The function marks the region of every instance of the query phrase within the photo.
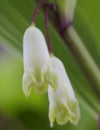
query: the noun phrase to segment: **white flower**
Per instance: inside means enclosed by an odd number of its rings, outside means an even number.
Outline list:
[[[22,82],[23,90],[26,96],[28,96],[30,94],[30,90],[32,87],[39,93],[43,93],[47,91],[48,87],[48,83],[50,78],[49,79],[50,74],[51,76],[55,74],[53,73],[52,73],[50,65],[50,58],[49,54],[44,37],[42,33],[39,29],[34,26],[30,26],[25,32],[23,40],[23,49],[24,65],[24,73]]]
[[[57,89],[55,92],[49,85],[48,91],[48,95],[50,104],[49,109],[49,118],[51,127],[52,127],[55,120],[56,120],[58,124],[62,125],[68,122],[68,119],[71,123],[76,124],[77,124],[78,121],[80,116],[80,112],[78,103],[75,97],[74,92],[72,88],[71,84],[67,75],[64,67],[62,63],[59,59],[55,57],[51,57],[52,65],[54,68],[57,75]]]

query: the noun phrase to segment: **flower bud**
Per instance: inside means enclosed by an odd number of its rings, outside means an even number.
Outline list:
[[[76,0],[62,0],[64,1],[59,0],[55,0],[57,4],[60,14],[60,15],[62,19],[62,20],[66,20],[67,24],[73,21],[74,11],[76,4]]]

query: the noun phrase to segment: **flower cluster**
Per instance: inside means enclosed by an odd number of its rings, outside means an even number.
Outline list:
[[[71,84],[68,77],[63,64],[58,58],[54,56],[49,54],[45,39],[42,33],[38,28],[33,25],[29,27],[25,32],[23,40],[23,50],[24,68],[24,72],[22,82],[23,90],[26,96],[29,96],[32,88],[38,93],[42,94],[46,92],[48,92],[48,96],[50,104],[49,107],[49,114],[50,124],[52,128],[55,119],[57,123],[61,125],[65,124],[68,120],[72,123],[75,124],[78,122],[80,115],[79,105],[75,97],[74,92],[72,88]]]

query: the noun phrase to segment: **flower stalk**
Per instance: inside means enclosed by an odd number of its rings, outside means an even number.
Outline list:
[[[45,26],[46,34],[46,38],[48,49],[50,54],[52,54],[52,48],[50,38],[49,33],[48,29],[49,31],[48,26],[48,12],[50,7],[49,4],[48,4],[45,9],[44,14],[44,18]]]
[[[35,23],[36,22],[36,18],[37,14],[41,8],[44,4],[44,2],[40,2],[36,7],[34,10],[32,17],[32,23]]]
[[[32,17],[32,25],[34,25],[36,21],[36,17],[39,11],[42,7],[45,7],[44,14],[44,19],[46,34],[46,38],[48,49],[50,54],[52,54],[52,48],[49,34],[48,27],[48,12],[51,7],[51,9],[55,7],[53,6],[56,5],[48,2],[43,2],[43,1],[39,3],[34,10]]]

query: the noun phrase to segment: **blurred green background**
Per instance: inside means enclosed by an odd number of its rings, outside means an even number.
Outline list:
[[[22,45],[23,35],[26,28],[30,25],[31,21],[31,17],[33,13],[34,8],[36,5],[37,0],[0,0],[0,130],[50,130],[48,115],[48,108],[49,106],[47,94],[42,95],[36,94],[33,90],[29,98],[26,98],[22,90],[22,82],[23,68],[22,49]],[[80,104],[81,116],[80,120],[77,126],[71,125],[73,124],[68,123],[64,126],[58,126],[55,122],[54,128],[51,129],[57,130],[98,130],[98,118],[100,111],[100,101],[95,95],[93,90],[73,57],[67,47],[64,45],[62,40],[57,32],[54,28],[52,24],[50,23],[49,27],[52,44],[55,55],[60,58],[63,62],[65,66],[71,81],[76,94],[76,96]],[[91,0],[77,0],[77,4],[75,14],[74,24],[75,28],[82,39],[97,65],[100,68],[100,13],[99,15],[100,9],[100,1],[98,0],[95,1]],[[42,10],[37,17],[37,21],[36,26],[40,28],[45,34],[44,30],[44,26]]]

